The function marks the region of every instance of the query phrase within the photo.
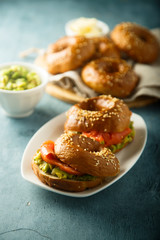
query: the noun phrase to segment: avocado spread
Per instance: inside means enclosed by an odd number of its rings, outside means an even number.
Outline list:
[[[31,71],[30,71],[26,68],[22,66],[17,65],[13,65],[13,66],[0,70],[0,89],[6,90],[19,91],[31,89],[41,84],[40,77],[35,72]]]
[[[82,181],[89,181],[95,179],[96,177],[86,174],[85,174],[81,176],[73,175],[63,171],[58,167],[52,165],[44,161],[43,160],[41,156],[41,154],[39,150],[38,150],[34,157],[34,161],[36,165],[37,164],[42,171],[48,174],[50,174],[54,176],[63,179],[61,178],[66,179]]]

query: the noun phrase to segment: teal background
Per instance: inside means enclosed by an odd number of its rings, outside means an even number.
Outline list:
[[[147,124],[148,132],[148,139],[145,150],[137,163],[124,177],[107,189],[91,197],[80,199],[62,196],[39,188],[25,181],[21,176],[20,169],[21,159],[25,148],[29,140],[38,129],[50,119],[69,109],[71,105],[58,100],[46,94],[36,108],[34,113],[30,117],[22,119],[14,119],[6,117],[0,108],[0,239],[4,240],[25,239],[23,240],[34,239],[38,240],[46,239],[95,240],[143,239],[154,240],[160,239],[160,121],[160,106],[159,102],[153,105],[131,110],[142,116]],[[53,1],[31,0],[27,1],[13,0],[0,0],[0,64],[9,61],[21,60],[18,55],[22,51],[31,47],[45,48],[48,44],[53,42],[64,35],[64,25],[68,20],[82,16],[89,17],[95,17],[108,23],[111,29],[118,23],[122,21],[133,21],[150,28],[160,27],[159,6],[158,1],[131,1],[127,0],[103,1],[93,1],[85,0],[77,1],[69,0]],[[33,62],[34,58],[32,56],[24,60],[29,62]]]

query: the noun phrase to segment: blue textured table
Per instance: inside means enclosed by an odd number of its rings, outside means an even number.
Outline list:
[[[69,109],[70,105],[45,94],[43,98],[36,108],[34,114],[27,118],[23,119],[14,119],[6,117],[0,108],[0,239],[38,239],[55,239],[59,240],[64,239],[77,240],[82,239],[86,240],[91,239],[108,240],[117,239],[144,239],[153,240],[160,239],[160,107],[158,103],[138,109],[131,109],[136,113],[140,114],[146,122],[148,130],[148,139],[145,150],[136,165],[120,180],[107,189],[91,197],[80,199],[62,196],[39,188],[25,181],[22,177],[20,171],[21,158],[24,150],[28,142],[32,136],[42,125],[55,116]],[[19,1],[11,1],[0,0],[0,63],[11,61],[20,60],[18,57],[19,52],[34,46],[42,48],[64,35],[64,26],[65,22],[73,18],[82,16],[89,17],[95,17],[108,23],[111,29],[118,23],[122,21],[133,21],[148,27],[152,28],[160,26],[159,10],[158,1],[129,1],[125,0],[117,1],[91,1],[87,0],[75,1],[48,1],[39,0]],[[32,63],[33,59],[26,59]]]

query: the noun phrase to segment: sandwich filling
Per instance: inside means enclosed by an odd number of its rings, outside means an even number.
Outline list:
[[[42,144],[41,148],[38,150],[34,156],[34,162],[44,173],[49,174],[55,177],[57,177],[61,179],[67,179],[81,181],[90,181],[95,179],[96,177],[86,174],[81,173],[78,171],[72,168],[66,164],[60,161],[56,156],[54,152],[54,144],[53,142],[49,140]]]
[[[124,146],[132,141],[135,135],[135,131],[134,128],[133,123],[131,120],[129,127],[124,130],[125,131],[114,133],[101,132],[95,131],[85,132],[81,133],[86,136],[94,139],[98,141],[103,145],[106,147],[110,148],[113,153],[114,153],[122,149]]]

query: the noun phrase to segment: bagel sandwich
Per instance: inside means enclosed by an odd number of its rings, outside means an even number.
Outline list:
[[[131,116],[132,114],[128,107],[124,102],[124,101],[109,95],[99,95],[101,96],[86,99],[80,103],[76,104],[69,109],[67,113],[67,117],[64,128],[67,133],[69,131],[78,133],[94,139],[99,142],[105,147],[110,148],[113,153],[120,151],[122,149],[133,140],[135,135],[134,124],[131,120]]]
[[[99,142],[85,136],[79,134],[71,133],[64,133],[57,139],[55,143],[53,141],[49,140],[43,143],[34,156],[32,160],[32,168],[35,174],[40,180],[42,182],[47,185],[54,188],[72,192],[80,192],[85,190],[91,188],[95,187],[101,184],[106,178],[108,179],[115,176],[119,173],[120,169],[119,161],[111,151],[107,148],[103,147]]]

